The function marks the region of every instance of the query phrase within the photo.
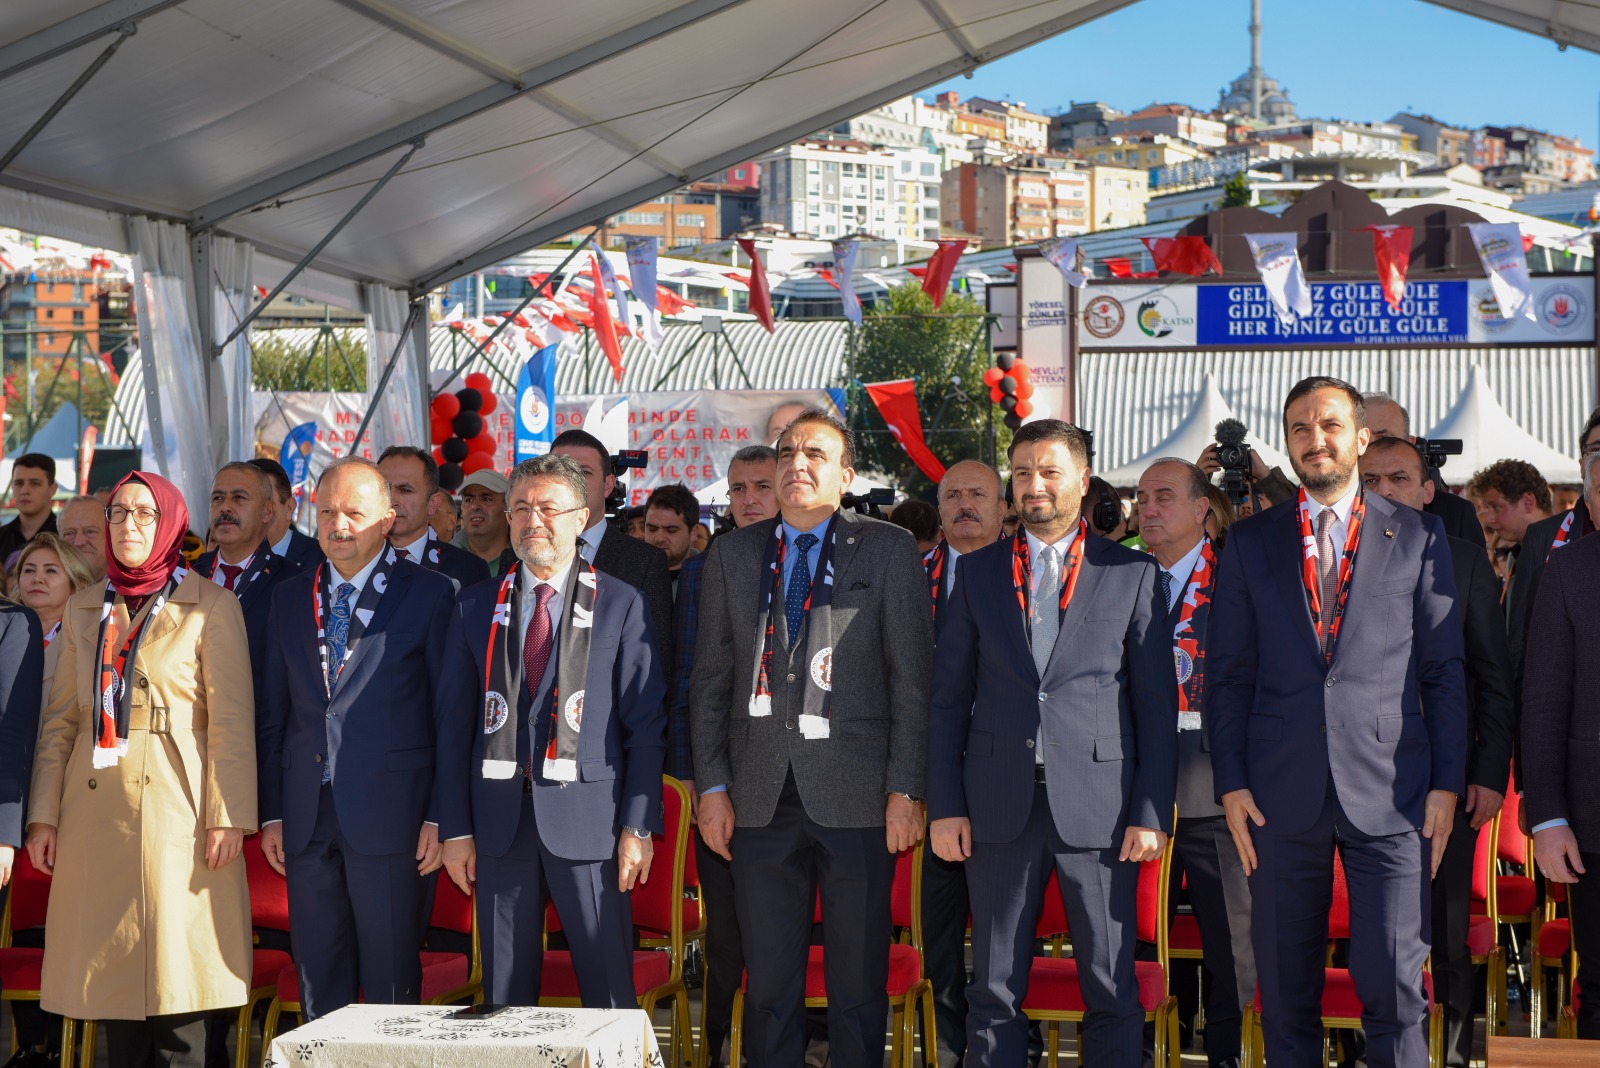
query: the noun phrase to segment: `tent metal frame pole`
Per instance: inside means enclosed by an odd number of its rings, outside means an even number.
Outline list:
[[[426,48],[474,70],[495,81],[517,87],[519,73],[507,68],[465,42],[428,23],[381,0],[333,0],[338,4],[374,22],[419,43]]]
[[[703,330],[698,337],[664,370],[650,389],[651,392],[659,391],[670,377],[697,349],[707,335]],[[716,365],[715,356],[713,356],[713,389],[717,388],[716,377]]]
[[[356,454],[377,407],[378,403],[392,376],[398,361],[411,339],[410,335],[413,327],[422,313],[424,305],[420,299],[412,299],[409,315],[399,334],[399,339],[386,365],[382,376],[367,401],[366,408],[347,456]]]
[[[127,40],[137,32],[137,23],[128,20],[117,27],[118,35],[58,97],[0,159],[0,173],[5,170],[109,61]]]
[[[281,294],[322,252],[355,217],[398,173],[425,143],[421,138],[412,141],[409,150],[393,163],[390,167],[345,214],[290,270],[265,297],[246,313],[228,336],[221,343],[212,345],[212,356],[217,356],[255,320],[275,298]]]
[[[77,48],[111,32],[119,32],[126,23],[139,21],[182,2],[182,0],[110,0],[0,48],[0,80]]]

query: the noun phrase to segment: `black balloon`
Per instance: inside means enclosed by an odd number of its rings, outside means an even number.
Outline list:
[[[1015,379],[1008,375],[1002,378],[998,384],[998,388],[1006,395],[1011,395],[1015,393],[1018,385]]]
[[[1017,357],[1012,353],[1006,352],[1000,352],[995,355],[996,365],[1003,371],[1009,371],[1015,362]]]
[[[1014,414],[1008,413],[1003,418],[1004,423],[1008,429],[1015,431],[1022,425],[1022,419]]]
[[[449,465],[459,464],[465,460],[469,454],[470,449],[467,441],[460,437],[451,437],[439,446],[441,455]]]
[[[460,403],[461,412],[480,412],[483,406],[483,397],[479,390],[468,387],[457,391],[455,395]],[[463,435],[469,437],[476,435]]]
[[[455,462],[448,462],[439,467],[439,481],[441,488],[452,493],[460,487],[465,477],[461,467]],[[441,448],[442,453],[451,442],[447,442]],[[464,453],[465,451],[465,442],[460,442]],[[460,439],[450,439],[455,442]]]
[[[476,411],[463,410],[452,421],[451,426],[457,436],[463,439],[470,440],[477,437],[482,433],[484,426],[483,417]]]
[[[1003,395],[998,405],[1006,412],[1010,414],[1016,406],[1019,400],[1013,395],[1008,393]]]

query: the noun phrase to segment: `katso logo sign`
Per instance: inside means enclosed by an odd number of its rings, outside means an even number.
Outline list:
[[[1175,303],[1165,296],[1156,295],[1140,302],[1134,319],[1140,331],[1149,337],[1156,339],[1168,337],[1178,328],[1195,326],[1195,319],[1191,316],[1181,316]]]

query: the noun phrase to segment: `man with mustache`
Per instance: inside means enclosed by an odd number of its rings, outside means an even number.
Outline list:
[[[1427,1002],[1422,973],[1428,952],[1428,882],[1442,859],[1466,780],[1467,720],[1462,635],[1449,550],[1440,520],[1361,491],[1356,465],[1369,440],[1361,394],[1340,379],[1313,377],[1294,385],[1283,406],[1287,450],[1303,486],[1298,498],[1241,520],[1230,529],[1218,572],[1207,650],[1206,718],[1215,784],[1240,859],[1251,876],[1252,926],[1268,1061],[1275,1064],[1314,1065],[1322,1055],[1321,1007],[1335,849],[1343,859],[1350,901],[1350,973],[1362,1006],[1369,1065],[1378,1068],[1425,1065]]]

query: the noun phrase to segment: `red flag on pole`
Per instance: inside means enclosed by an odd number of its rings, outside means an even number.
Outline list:
[[[914,389],[914,379],[904,379],[895,381],[865,384],[865,388],[894,437],[923,474],[936,484],[944,477],[945,467],[930,450],[925,439]]]
[[[620,385],[624,372],[621,347],[615,323],[612,317],[610,304],[604,291],[604,285],[596,285],[587,292],[587,300],[593,320],[593,328],[600,346],[612,368],[616,380]],[[596,278],[600,273],[597,254],[591,250],[591,266]]]
[[[940,307],[949,287],[950,280],[959,259],[966,247],[965,240],[940,240],[938,244],[937,250],[928,262],[922,288],[932,299],[936,309]]]
[[[1406,280],[1412,248],[1413,228],[1408,226],[1390,225],[1376,225],[1362,228],[1372,232],[1378,277],[1386,301],[1392,309],[1398,310],[1404,298]]]
[[[749,300],[750,310],[770,333],[774,333],[775,328],[770,295],[764,268],[756,250],[754,239],[736,239],[737,243],[751,261],[751,267],[749,285]]]
[[[1220,276],[1223,272],[1222,265],[1203,237],[1187,235],[1169,238],[1141,238],[1142,242],[1150,252],[1157,270],[1196,276],[1202,276],[1208,268]]]

